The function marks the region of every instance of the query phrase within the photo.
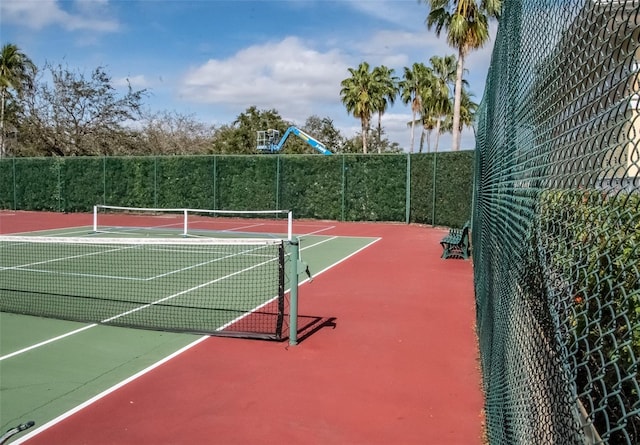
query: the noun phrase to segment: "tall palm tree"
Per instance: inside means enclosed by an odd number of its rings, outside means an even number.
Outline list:
[[[375,93],[375,97],[374,97],[376,104],[375,110],[378,114],[377,134],[378,152],[379,154],[381,151],[381,145],[380,145],[382,128],[381,123],[382,116],[386,111],[390,105],[393,105],[399,90],[398,83],[398,78],[394,74],[394,70],[383,65],[374,68],[373,70]]]
[[[10,90],[15,91],[18,95],[26,88],[31,87],[35,71],[35,66],[29,58],[14,44],[4,44],[0,51],[0,157],[4,157],[6,153],[5,144],[5,114],[6,102],[11,96]]]
[[[424,94],[426,86],[429,85],[432,75],[431,70],[422,63],[414,63],[411,68],[405,66],[403,78],[399,84],[401,98],[404,104],[411,104],[412,115],[412,119],[410,123],[411,129],[411,133],[410,152],[413,153],[414,149],[414,134],[416,119],[416,114],[419,113],[422,107],[422,95]]]
[[[363,149],[363,153],[367,154],[367,138],[372,114],[378,109],[378,104],[375,99],[375,82],[374,75],[367,62],[361,62],[357,69],[351,68],[347,69],[352,76],[341,81],[341,89],[340,93],[341,99],[348,112],[361,121]]]
[[[459,150],[460,144],[460,111],[463,85],[462,81],[465,59],[468,53],[472,50],[481,48],[489,39],[488,22],[489,18],[499,18],[502,0],[420,0],[430,7],[430,11],[427,17],[426,22],[428,29],[435,27],[435,33],[439,37],[443,29],[447,30],[447,43],[458,50],[458,59],[454,100],[453,125],[453,150]]]

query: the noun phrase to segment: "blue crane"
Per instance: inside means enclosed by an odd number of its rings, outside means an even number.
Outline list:
[[[308,134],[294,126],[290,126],[281,138],[278,130],[271,129],[264,131],[257,131],[257,149],[260,151],[273,153],[278,152],[281,150],[288,137],[292,133],[299,137],[316,150],[325,155],[330,155],[333,153],[325,147],[326,146]]]

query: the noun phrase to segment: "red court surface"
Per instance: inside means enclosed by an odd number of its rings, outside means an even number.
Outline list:
[[[211,337],[30,439],[27,444],[434,444],[482,444],[483,402],[475,329],[475,310],[471,260],[441,259],[439,242],[446,230],[413,225],[374,223],[330,223],[336,227],[326,234],[382,237],[380,241],[300,287],[299,314],[329,319],[333,322],[315,331],[295,347],[284,343]],[[90,224],[89,215],[36,214],[33,228],[22,224],[18,231],[46,228]],[[0,212],[0,232],[9,233],[12,218]]]

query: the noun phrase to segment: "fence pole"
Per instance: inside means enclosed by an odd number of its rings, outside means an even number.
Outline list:
[[[17,178],[16,173],[16,159],[14,155],[12,163],[13,183],[13,200],[14,210],[18,210],[17,203],[17,189],[16,182]]]
[[[341,208],[341,220],[345,222],[345,208],[346,196],[345,198],[346,190],[346,182],[345,161],[345,156],[343,153],[342,158],[342,188],[341,193],[342,197]]]
[[[103,184],[103,195],[102,204],[105,205],[106,203],[106,156],[103,156],[103,176],[102,180]]]
[[[407,153],[407,160],[406,183],[406,204],[405,202],[406,212],[405,221],[408,225],[410,221],[411,197],[411,153]]]
[[[218,209],[217,206],[217,155],[214,155],[213,160],[213,210]]]
[[[277,161],[276,170],[276,197],[275,201],[276,206],[275,210],[280,210],[280,178],[281,174],[280,155],[276,155],[276,163]]]
[[[158,156],[154,156],[154,207],[158,208],[158,183],[157,170]]]
[[[435,226],[436,202],[436,176],[437,154],[437,150],[433,155],[433,163],[432,186],[432,226]]]

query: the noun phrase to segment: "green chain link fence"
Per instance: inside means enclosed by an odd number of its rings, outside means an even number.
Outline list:
[[[474,150],[426,154],[414,154],[306,156],[302,155],[118,157],[14,158],[0,159],[0,208],[19,210],[43,210],[73,212],[90,211],[95,204],[104,204],[134,207],[248,210],[286,209],[294,211],[295,217],[349,221],[400,221],[459,227],[470,218],[473,189]]]
[[[640,444],[640,386],[638,377],[640,356],[640,120],[640,0],[506,0],[503,9],[477,125],[473,234],[477,321],[486,404],[487,434],[490,444]]]

